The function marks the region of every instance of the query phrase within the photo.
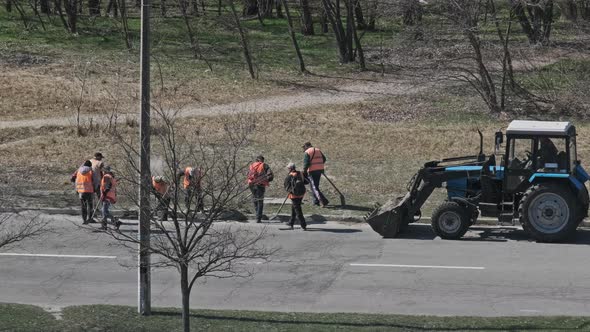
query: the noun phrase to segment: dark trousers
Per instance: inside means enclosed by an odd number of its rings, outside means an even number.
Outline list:
[[[156,213],[156,217],[159,217],[160,212],[162,215],[160,220],[165,221],[167,221],[169,205],[171,200],[169,196],[163,196],[159,193],[155,191],[155,196],[158,202],[158,204],[155,211]]]
[[[187,190],[185,198],[185,205],[188,211],[191,204],[191,202],[196,202],[196,211],[204,211],[204,206],[203,201],[202,192],[200,188],[189,188],[185,189]]]
[[[290,226],[293,226],[295,222],[296,217],[297,217],[299,221],[302,228],[305,229],[307,226],[302,210],[302,202],[303,198],[292,198],[291,200],[292,204],[291,213]]]
[[[257,221],[259,221],[262,219],[264,202],[265,188],[264,186],[254,185],[250,185],[249,187],[252,193],[252,201],[254,205],[255,212]]]
[[[88,222],[92,220],[93,216],[94,209],[93,206],[93,193],[80,193],[79,196],[81,204],[81,209],[83,220],[84,222]]]
[[[312,192],[313,200],[313,204],[318,205],[321,203],[323,205],[327,205],[329,202],[325,197],[321,191],[319,185],[320,185],[320,181],[323,171],[321,170],[319,171],[315,171],[309,172],[309,176],[310,176],[317,191],[319,195],[319,201],[318,198],[314,192]]]

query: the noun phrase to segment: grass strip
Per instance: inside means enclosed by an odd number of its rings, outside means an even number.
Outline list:
[[[451,317],[345,313],[296,313],[222,310],[191,310],[191,330],[200,331],[376,331],[555,331],[586,330],[590,329],[590,317],[567,317],[563,316],[543,317],[536,316],[526,317]],[[1,304],[0,309],[0,331],[33,331],[37,330],[54,331],[182,331],[182,323],[179,309],[167,308],[155,308],[152,316],[140,317],[134,307],[105,305],[72,306],[63,309],[63,320],[57,320],[40,308],[35,306],[12,304]]]

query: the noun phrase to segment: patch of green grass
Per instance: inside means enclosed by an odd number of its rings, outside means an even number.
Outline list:
[[[347,313],[298,313],[221,310],[191,310],[191,328],[197,331],[370,331],[466,331],[474,330],[481,331],[537,331],[580,330],[587,329],[590,324],[590,318],[584,317],[448,317]],[[13,316],[12,325],[6,325],[4,320],[0,320],[0,328],[7,328],[12,331],[33,331],[34,326],[48,332],[58,327],[61,331],[182,331],[182,323],[179,309],[165,308],[154,309],[151,316],[139,316],[134,307],[103,305],[80,306],[68,307],[63,310],[63,320],[42,320],[47,316],[51,316],[38,307],[7,304],[0,307],[0,318],[4,314],[21,311],[26,307],[28,316]],[[38,312],[39,316],[31,315]]]
[[[30,305],[14,304],[0,303],[0,331],[32,331],[59,331],[57,320],[49,313],[43,310],[42,308]]]
[[[590,60],[586,59],[570,59],[567,58],[558,60],[554,63],[544,66],[537,71],[527,73],[522,76],[522,83],[527,88],[539,91],[559,91],[571,89],[582,82],[590,82]]]

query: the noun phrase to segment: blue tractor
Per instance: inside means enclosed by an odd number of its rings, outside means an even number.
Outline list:
[[[590,178],[577,158],[576,145],[576,128],[569,122],[531,121],[515,120],[510,123],[505,134],[496,132],[494,154],[486,157],[483,153],[483,138],[480,131],[480,150],[478,155],[453,158],[427,162],[414,176],[408,185],[406,196],[393,199],[370,213],[365,219],[376,232],[387,238],[396,237],[409,223],[417,221],[421,214],[421,208],[436,188],[447,187],[447,199],[433,211],[431,221],[433,231],[443,239],[459,239],[465,234],[470,226],[476,223],[479,216],[494,217],[501,223],[514,223],[516,219],[532,238],[541,242],[556,242],[566,240],[588,214],[589,196],[585,184]],[[505,137],[505,153],[497,158]]]

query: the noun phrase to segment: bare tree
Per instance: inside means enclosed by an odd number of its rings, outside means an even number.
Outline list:
[[[554,4],[553,0],[511,0],[512,8],[523,30],[531,44],[535,44],[540,43],[545,45],[549,43],[553,20],[553,14]]]
[[[290,37],[294,47],[298,60],[301,74],[307,72],[301,52],[296,38],[289,9],[288,5],[287,0],[280,0],[283,4],[287,20]]]
[[[234,18],[234,22],[238,31],[241,45],[245,60],[247,64],[250,75],[252,79],[256,79],[257,75],[254,70],[251,54],[246,34],[242,26],[234,4],[234,0],[229,0],[229,3],[233,18]]]
[[[310,7],[309,0],[298,0],[300,1],[301,11],[302,12],[301,19],[301,33],[304,35],[314,35],[313,21]]]
[[[335,36],[339,52],[341,63],[349,63],[354,61],[356,57],[354,50],[355,44],[360,58],[361,67],[364,69],[365,65],[360,39],[356,34],[355,17],[354,3],[350,0],[344,0],[344,8],[343,8],[340,0],[322,0],[323,7],[331,26]],[[342,10],[342,8],[345,12],[343,15]]]
[[[243,264],[250,260],[266,261],[275,250],[262,244],[266,234],[264,227],[255,232],[250,228],[213,222],[221,219],[245,200],[247,188],[244,180],[248,162],[241,155],[249,143],[249,138],[255,128],[255,118],[250,116],[235,116],[221,121],[218,127],[199,128],[196,132],[183,130],[173,111],[165,110],[162,105],[152,107],[156,114],[153,133],[154,156],[159,156],[161,168],[152,170],[152,175],[163,176],[168,179],[170,186],[165,195],[157,195],[159,207],[165,209],[171,221],[162,221],[155,212],[150,218],[153,236],[147,250],[158,257],[153,266],[158,267],[175,267],[179,273],[182,299],[182,317],[185,331],[190,331],[189,311],[190,307],[190,295],[197,281],[205,277],[228,278],[251,276],[254,271],[251,265]],[[114,136],[126,157],[125,168],[118,171],[119,177],[135,188],[141,185],[138,180],[139,169],[137,163],[139,152],[135,142],[129,140],[129,135],[120,128],[114,131]],[[193,191],[187,194],[183,189],[183,180],[179,176],[179,165],[190,165],[201,170],[198,179],[199,193]],[[107,229],[106,233],[130,248],[137,248],[138,240],[134,233]],[[197,210],[201,199],[205,200],[207,209],[201,213]],[[150,188],[151,193],[155,193],[155,188]]]
[[[191,25],[191,20],[187,12],[187,6],[182,4],[184,0],[179,0],[179,5],[185,26],[189,37],[189,41],[192,49],[194,58],[203,60],[207,65],[211,71],[213,70],[212,66],[202,54],[200,48],[196,33],[194,30],[192,23]]]
[[[12,197],[5,192],[0,195],[0,248],[11,246],[26,239],[37,237],[49,231],[48,222],[37,216],[22,216],[15,212],[10,203],[12,201]]]
[[[67,18],[67,23],[66,27],[72,34],[76,34],[77,32],[78,11],[78,4],[79,6],[78,0],[64,0],[65,10]],[[61,10],[61,5],[60,7],[60,12]]]

